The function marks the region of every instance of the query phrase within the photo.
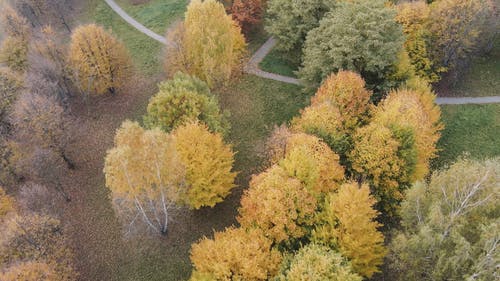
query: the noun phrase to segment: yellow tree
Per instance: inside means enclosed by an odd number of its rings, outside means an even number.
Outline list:
[[[246,280],[251,281],[264,280],[268,280],[277,273],[282,258],[279,251],[271,248],[273,241],[265,237],[260,230],[254,229],[232,228],[228,228],[222,232],[215,232],[213,239],[204,238],[192,246],[191,253],[191,260],[194,267],[194,271],[191,280]]]
[[[157,233],[166,234],[168,225],[170,212],[182,191],[184,176],[184,168],[177,154],[171,137],[157,128],[150,130],[145,130],[136,123],[125,121],[115,135],[115,147],[108,151],[105,161],[104,171],[106,179],[106,186],[110,189],[114,205],[124,222],[129,227],[129,231],[133,230],[133,226],[142,221],[146,227]]]
[[[242,57],[245,51],[245,40],[238,25],[230,16],[226,14],[224,6],[215,0],[192,0],[186,11],[184,24],[179,26],[174,32],[173,37],[175,41],[168,46],[165,66],[167,73],[173,74],[180,70],[196,76],[205,81],[211,88],[225,85],[229,80],[242,65]]]
[[[368,112],[370,108],[370,98],[372,93],[365,88],[365,82],[359,74],[349,71],[339,71],[338,73],[332,74],[325,79],[313,98],[311,100],[312,105],[318,105],[322,103],[327,102],[331,104],[337,108],[342,118],[343,128],[347,130],[352,130],[366,122],[368,118]]]
[[[16,215],[4,222],[0,231],[0,264],[9,265],[14,265],[20,262],[28,261],[44,263],[48,265],[49,271],[53,270],[59,279],[53,280],[63,280],[67,281],[76,279],[76,275],[72,265],[73,254],[67,246],[67,239],[65,235],[60,221],[46,215],[30,214],[23,216]],[[12,270],[19,273],[19,268]]]
[[[212,207],[216,204],[223,201],[226,196],[230,194],[231,189],[235,187],[234,180],[237,173],[232,172],[234,160],[234,153],[230,145],[225,144],[222,136],[218,133],[211,133],[206,125],[196,122],[192,122],[175,129],[172,133],[178,155],[185,168],[185,189],[182,193],[181,200],[192,208],[198,209],[204,206],[208,206]]]
[[[436,144],[439,139],[440,135],[439,131],[443,128],[440,122],[440,108],[434,103],[435,95],[428,91],[401,90],[391,92],[385,100],[380,103],[374,113],[373,117],[374,121],[387,127],[404,127],[411,128],[414,132],[415,141],[417,153],[417,165],[412,180],[419,180],[428,174],[429,168],[429,161],[436,156],[437,149]]]
[[[5,193],[4,189],[0,186],[0,221],[2,221],[6,216],[6,215],[14,210],[14,202],[12,198],[13,197],[11,197]]]
[[[429,15],[430,11],[429,6],[425,1],[418,1],[414,2],[408,2],[402,3],[396,6],[398,12],[395,20],[403,26],[403,31],[406,36],[406,40],[404,46],[411,61],[412,66],[415,70],[416,75],[430,82],[435,82],[439,80],[439,72],[444,70],[434,69],[432,59],[431,61],[426,39],[429,35],[429,33],[425,26],[429,19]]]
[[[374,195],[379,202],[379,209],[389,216],[394,216],[399,203],[403,198],[405,189],[409,187],[410,182],[414,175],[416,160],[417,157],[414,138],[414,133],[411,129],[405,128],[393,128],[393,130],[379,123],[373,122],[367,126],[359,128],[353,137],[353,149],[349,154],[349,158],[352,164],[353,171],[357,172],[363,179],[369,182],[373,190]]]
[[[115,93],[125,82],[130,73],[131,68],[131,64],[128,52],[123,44],[110,33],[106,31],[101,27],[94,24],[90,24],[79,27],[73,32],[69,49],[69,60],[79,87],[82,91],[97,94],[103,94],[107,92]]]
[[[344,169],[339,163],[339,156],[332,151],[325,143],[315,136],[299,133],[289,137],[287,143],[284,158],[279,164],[287,173],[290,176],[300,180],[311,194],[320,198],[323,194],[337,189],[340,183],[344,178]]]
[[[375,220],[378,213],[373,207],[376,201],[370,194],[370,190],[368,185],[359,186],[357,183],[351,182],[342,185],[337,193],[330,194],[320,215],[322,223],[314,232],[312,239],[338,249],[342,255],[350,259],[354,271],[365,277],[370,278],[374,273],[379,271],[378,266],[382,264],[386,251],[384,244],[384,235],[377,229],[382,226]]]
[[[7,4],[3,3],[3,6],[0,11],[0,23],[4,32],[8,35],[3,40],[0,49],[0,62],[4,63],[13,70],[20,71],[26,70],[27,66],[27,58],[30,35],[31,32],[26,19],[18,14],[14,9]]]
[[[286,172],[278,166],[273,166],[266,171],[252,178],[249,189],[246,191],[241,200],[241,207],[239,210],[238,222],[245,228],[251,228],[256,227],[262,229],[265,236],[278,243],[282,242],[286,242],[291,239],[303,237],[307,234],[306,228],[313,224],[313,218],[316,210],[317,204],[316,200],[298,180],[288,176]]]

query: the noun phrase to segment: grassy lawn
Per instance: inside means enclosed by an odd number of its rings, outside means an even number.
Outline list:
[[[269,72],[283,75],[291,77],[296,77],[294,71],[298,70],[298,66],[291,62],[286,59],[286,54],[280,53],[274,48],[264,59],[259,65],[262,70]]]
[[[475,59],[472,64],[470,69],[451,91],[454,96],[492,96],[500,94],[500,39],[497,39],[493,50],[486,56]]]
[[[187,5],[189,1],[187,0],[151,0],[144,4],[132,5],[130,0],[118,0],[117,3],[133,18],[148,28],[161,35],[165,34],[167,29],[174,21],[183,17]]]
[[[438,144],[439,151],[439,157],[434,161],[433,166],[437,168],[450,163],[465,152],[469,153],[471,157],[476,158],[494,157],[500,155],[500,139],[499,135],[500,129],[500,104],[491,104],[487,105],[450,105],[442,106],[442,120],[446,127],[442,132],[442,136]]]

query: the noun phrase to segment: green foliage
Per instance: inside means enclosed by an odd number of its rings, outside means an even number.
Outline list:
[[[298,1],[280,0],[269,0],[267,3],[267,12],[266,31],[279,40],[278,50],[297,53],[301,51],[307,35],[309,31],[317,27],[322,16],[334,7],[334,1],[330,0],[302,0]]]
[[[500,223],[498,217],[499,212],[498,201],[499,197],[498,188],[500,169],[500,158],[480,162],[462,159],[452,165],[448,169],[439,171],[434,174],[429,184],[421,183],[415,184],[409,191],[401,209],[401,213],[403,230],[397,232],[391,244],[390,264],[397,280],[496,280],[497,264],[500,257],[498,250]]]
[[[314,244],[310,244],[300,249],[291,259],[284,260],[280,274],[272,280],[279,281],[292,281],[315,280],[344,281],[359,281],[363,280],[360,276],[353,272],[350,264],[346,259],[339,254],[326,247]]]
[[[220,112],[219,106],[216,97],[212,95],[206,83],[194,77],[181,73],[177,73],[172,80],[160,83],[159,88],[159,92],[151,98],[147,109],[147,113],[144,117],[144,123],[148,128],[159,127],[167,133],[179,126],[194,121],[200,121],[206,124],[212,132],[217,132],[226,135],[229,130],[229,124],[227,118],[227,114]]]
[[[18,37],[14,37],[10,36],[4,39],[0,48],[0,62],[3,63],[12,69],[16,71],[25,71],[27,68],[28,58],[27,60],[28,46],[28,42],[24,38]]]
[[[19,75],[4,67],[0,67],[0,124],[6,121],[5,118],[10,111],[11,106],[14,101],[19,94],[22,87],[22,81]]]
[[[351,70],[361,74],[366,81],[370,88],[380,88],[382,83],[397,60],[397,55],[402,48],[404,38],[400,25],[395,22],[395,11],[385,5],[383,0],[375,0],[371,1],[348,1],[339,3],[335,10],[327,14],[320,22],[319,26],[308,33],[304,48],[303,65],[298,74],[301,78],[316,85],[331,73],[341,70]],[[289,26],[295,28],[294,24]]]

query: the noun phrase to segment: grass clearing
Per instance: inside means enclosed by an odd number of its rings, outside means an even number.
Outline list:
[[[488,104],[486,105],[448,105],[442,106],[442,118],[445,128],[442,132],[442,136],[438,143],[438,149],[440,149],[439,156],[433,163],[433,167],[438,168],[451,163],[464,153],[468,153],[473,158],[479,159],[500,156],[500,139],[499,135],[500,129],[500,104]]]
[[[151,0],[143,4],[133,5],[130,0],[117,0],[117,2],[123,10],[124,10],[133,18],[151,30],[161,35],[165,34],[167,29],[174,21],[183,17],[189,0]]]
[[[296,77],[294,72],[298,70],[299,66],[293,63],[288,60],[286,54],[280,52],[274,48],[263,60],[259,65],[261,69],[265,71],[282,75],[292,77]]]
[[[470,68],[464,76],[451,90],[452,96],[492,96],[499,95],[500,91],[500,39],[497,39],[493,48],[489,54],[485,56],[477,58],[473,61]]]

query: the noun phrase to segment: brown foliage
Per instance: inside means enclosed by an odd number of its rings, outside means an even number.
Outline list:
[[[240,26],[244,34],[248,35],[252,28],[261,22],[263,15],[264,11],[262,5],[262,0],[235,0],[232,5],[231,9],[231,13],[232,17]]]

